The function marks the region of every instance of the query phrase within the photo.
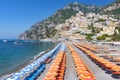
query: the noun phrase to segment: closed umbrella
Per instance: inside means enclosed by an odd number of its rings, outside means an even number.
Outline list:
[[[23,72],[16,73],[12,77],[15,78],[15,80],[23,79],[25,75],[24,74]],[[16,79],[17,78],[17,79]]]
[[[25,79],[31,72],[30,73],[31,69],[26,67],[27,68],[24,68],[20,71],[23,72],[25,75]]]
[[[21,80],[16,76],[12,77],[11,77],[6,80]]]

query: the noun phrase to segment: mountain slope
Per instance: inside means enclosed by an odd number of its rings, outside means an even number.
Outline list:
[[[105,14],[112,14],[119,18],[120,18],[120,0],[114,0],[116,1],[104,7],[103,10]]]
[[[35,24],[28,30],[23,33],[19,36],[19,39],[30,40],[38,40],[42,39],[49,38],[53,37],[56,33],[56,32],[55,28],[57,24],[64,23],[66,19],[70,18],[72,16],[76,15],[76,13],[78,13],[80,11],[85,12],[83,13],[93,12],[97,13],[100,12],[101,8],[99,7],[94,6],[92,5],[80,4],[77,2],[73,2],[75,3],[71,3],[62,9],[58,10],[55,14],[49,17],[49,18],[39,22]]]

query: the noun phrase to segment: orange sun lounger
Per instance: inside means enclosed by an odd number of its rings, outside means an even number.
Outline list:
[[[54,62],[49,69],[47,74],[46,75],[43,80],[63,80],[64,76],[65,68],[66,64],[65,66],[66,62],[66,56],[65,52],[59,52]]]
[[[67,45],[69,48],[71,52],[71,54],[73,58],[76,70],[79,80],[96,80],[92,72],[88,69],[87,65],[85,65],[85,64],[81,59],[77,53],[75,51],[70,44],[67,43]]]
[[[77,44],[73,44],[80,49],[86,54],[93,60],[103,68],[104,68],[112,72],[112,74],[120,74],[120,66],[117,65],[111,62],[110,62],[107,60],[97,56],[92,52],[91,51],[84,48],[84,47],[88,47],[86,46],[82,47],[82,45],[81,47],[79,43],[79,45]]]

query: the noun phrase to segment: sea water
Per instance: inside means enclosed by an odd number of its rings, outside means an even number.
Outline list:
[[[21,66],[30,60],[33,59],[34,56],[45,50],[49,49],[55,46],[57,44],[53,43],[44,42],[28,41],[17,41],[19,40],[5,41],[1,40],[0,43],[0,75],[6,74],[12,71],[17,70],[17,68]]]

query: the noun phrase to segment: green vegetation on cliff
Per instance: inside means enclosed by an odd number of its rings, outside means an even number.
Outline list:
[[[35,24],[28,30],[23,33],[19,36],[20,39],[29,40],[38,40],[46,38],[51,38],[55,35],[57,31],[55,29],[56,25],[61,24],[59,23],[64,23],[66,19],[68,19],[75,15],[80,11],[85,12],[83,13],[94,12],[96,13],[100,11],[100,8],[92,5],[80,4],[77,2],[73,2],[75,3],[71,3],[64,8],[59,10],[54,14],[47,19],[46,19]]]

